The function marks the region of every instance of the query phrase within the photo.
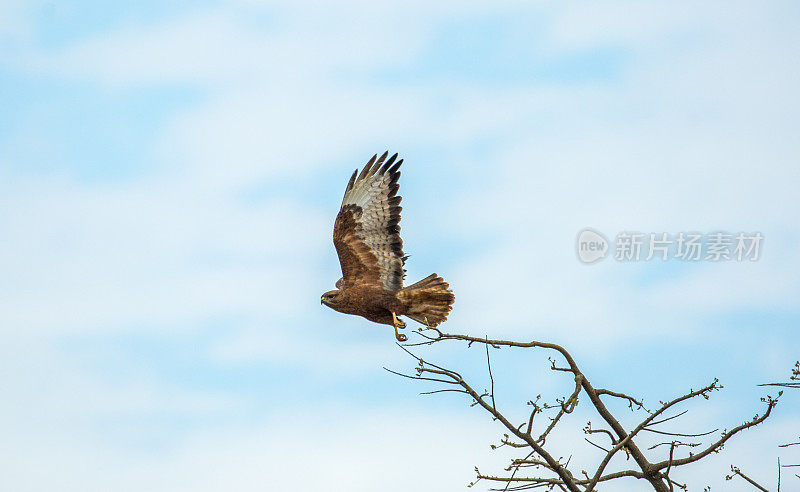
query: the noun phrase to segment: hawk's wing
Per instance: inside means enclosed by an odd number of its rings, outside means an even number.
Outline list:
[[[403,159],[396,161],[397,153],[386,160],[388,152],[379,157],[373,156],[360,173],[354,172],[347,186],[340,211],[335,221],[333,239],[339,258],[343,276],[336,284],[337,288],[346,287],[358,282],[374,283],[388,290],[401,290],[405,271],[403,267],[405,259],[402,249],[402,241],[399,234],[400,206],[401,197],[396,195],[398,189],[399,169]]]

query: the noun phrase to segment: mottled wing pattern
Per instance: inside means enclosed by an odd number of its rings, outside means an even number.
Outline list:
[[[399,169],[403,159],[397,161],[397,153],[387,159],[388,152],[379,157],[373,156],[360,173],[356,170],[348,183],[339,213],[334,224],[334,242],[340,261],[343,276],[336,284],[338,289],[359,282],[376,283],[388,290],[401,290],[405,271],[403,267],[405,259],[402,249],[402,240],[399,235],[400,205],[401,197],[396,195],[398,190]]]

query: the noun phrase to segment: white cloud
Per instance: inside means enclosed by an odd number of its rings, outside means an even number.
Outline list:
[[[443,489],[462,486],[472,479],[472,464],[488,459],[488,440],[495,435],[475,412],[471,415],[436,414],[382,409],[347,410],[347,417],[343,410],[323,405],[311,410],[276,415],[270,420],[249,428],[209,428],[201,430],[164,451],[145,455],[112,443],[102,450],[85,439],[60,441],[58,436],[28,445],[23,441],[12,440],[14,453],[3,452],[4,483],[16,490],[41,490],[55,487],[61,490],[190,490],[201,491],[224,490],[308,490],[343,489],[356,491],[387,490],[406,490],[422,486]],[[433,435],[438,445],[430,445]]]
[[[32,22],[28,15],[40,2],[21,0],[8,0],[0,3],[0,38],[4,43],[3,49],[0,54],[4,51],[16,48],[31,36],[33,28]]]
[[[5,326],[15,326],[20,337],[39,333],[111,330],[138,325],[179,325],[213,315],[241,310],[278,316],[298,310],[314,268],[306,259],[328,241],[328,220],[303,206],[290,202],[267,204],[261,207],[236,206],[236,200],[183,187],[177,182],[148,181],[104,189],[58,181],[48,183],[17,180],[3,192],[15,213],[4,216],[4,231],[16,241],[4,243],[3,317]]]
[[[132,24],[120,30],[76,43],[55,54],[42,54],[27,62],[40,69],[73,78],[93,80],[113,87],[146,84],[182,83],[236,88],[275,79],[287,83],[302,83],[306,80],[331,77],[330,70],[403,62],[418,50],[424,38],[411,22],[394,23],[390,12],[384,9],[362,8],[323,7],[301,11],[271,7],[255,11],[222,6],[198,10],[177,18],[151,25]]]

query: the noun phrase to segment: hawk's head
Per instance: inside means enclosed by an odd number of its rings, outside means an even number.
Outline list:
[[[321,303],[331,308],[336,309],[339,304],[341,300],[341,291],[337,290],[333,290],[325,293],[321,296]]]

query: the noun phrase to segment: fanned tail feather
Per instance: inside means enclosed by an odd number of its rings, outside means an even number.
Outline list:
[[[430,326],[436,326],[446,320],[454,302],[454,296],[446,281],[434,273],[419,281],[400,290],[399,297],[406,303],[407,309],[405,315],[418,322]]]

